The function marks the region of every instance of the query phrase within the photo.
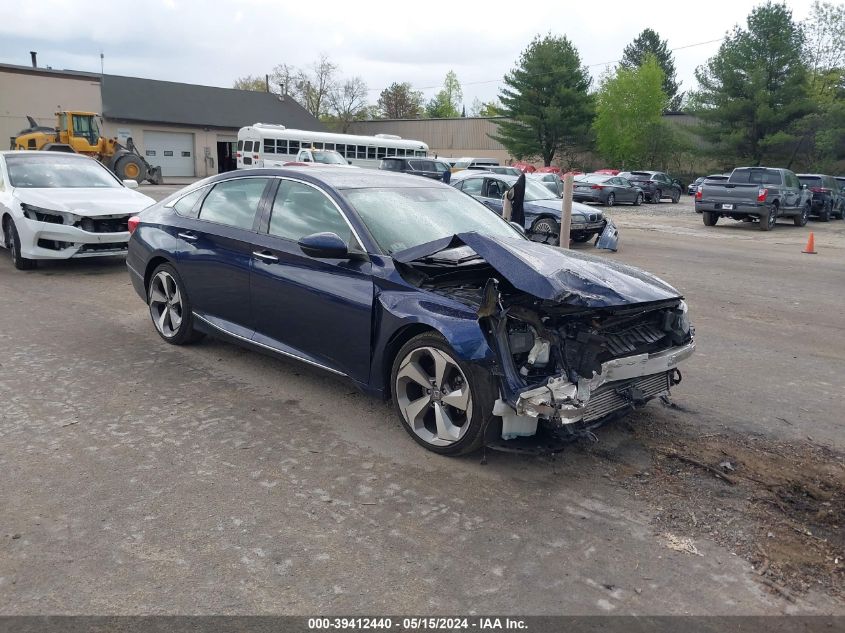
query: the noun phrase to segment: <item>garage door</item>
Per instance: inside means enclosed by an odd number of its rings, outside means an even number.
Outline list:
[[[143,133],[144,151],[145,157],[152,166],[161,166],[163,176],[182,177],[191,177],[195,176],[194,165],[194,143],[193,134],[150,131],[145,129]]]

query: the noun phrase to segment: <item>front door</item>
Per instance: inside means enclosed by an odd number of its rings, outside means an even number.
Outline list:
[[[177,232],[177,253],[178,269],[186,288],[194,312],[213,325],[231,334],[249,338],[254,328],[250,300],[249,286],[255,239],[263,198],[272,183],[270,178],[245,177],[222,181],[213,186],[199,205],[197,218],[182,217]]]
[[[251,283],[252,304],[255,317],[255,342],[351,377],[358,382],[368,382],[369,376],[373,297],[374,293],[370,263],[365,257],[348,259],[316,259],[304,254],[296,242],[303,237],[320,232],[335,232],[355,250],[364,253],[350,226],[334,201],[317,186],[299,181],[282,179],[271,207],[267,232],[258,235],[253,263]]]

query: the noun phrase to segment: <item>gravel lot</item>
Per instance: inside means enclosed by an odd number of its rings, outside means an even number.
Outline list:
[[[680,203],[611,208],[622,238],[618,254],[598,253],[653,271],[685,293],[697,331],[698,354],[684,366],[684,382],[673,391],[674,408],[654,403],[551,460],[492,452],[483,466],[477,456],[451,460],[425,452],[403,431],[387,405],[364,397],[344,382],[294,362],[276,360],[209,339],[190,348],[169,347],[158,338],[120,260],[76,261],[17,272],[5,256],[0,263],[0,344],[0,473],[0,614],[338,613],[711,614],[845,613],[842,529],[845,483],[842,395],[845,384],[842,281],[845,277],[845,221],[798,228],[784,222],[767,234],[740,222],[705,228],[687,196]],[[801,254],[809,230],[815,231],[817,255]],[[176,187],[141,187],[159,199]]]

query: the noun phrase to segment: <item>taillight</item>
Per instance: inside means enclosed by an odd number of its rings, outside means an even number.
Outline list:
[[[822,187],[815,187],[811,189],[812,192],[817,193],[829,193],[830,191],[829,189]]]
[[[697,200],[701,200],[703,196],[703,188],[700,184],[696,189],[695,195],[695,199]]]
[[[258,159],[259,158],[259,154],[254,154],[253,157],[254,159]]]
[[[128,230],[131,235],[136,229],[140,223],[140,216],[131,216],[128,221]]]
[[[765,202],[768,194],[768,189],[764,188],[760,188],[758,191],[757,202]]]
[[[598,190],[600,190],[604,188],[602,185],[593,184],[591,187],[591,189]]]
[[[241,158],[242,156],[241,152],[236,152],[236,158]]]

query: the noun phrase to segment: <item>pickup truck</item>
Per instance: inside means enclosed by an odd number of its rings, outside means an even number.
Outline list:
[[[698,189],[695,195],[695,209],[703,214],[703,221],[706,226],[714,226],[722,216],[741,221],[758,221],[760,230],[768,231],[775,227],[778,217],[791,217],[797,227],[806,225],[810,213],[811,197],[806,186],[802,186],[795,174],[788,169],[762,167],[740,167],[733,170],[727,181],[706,180]]]

